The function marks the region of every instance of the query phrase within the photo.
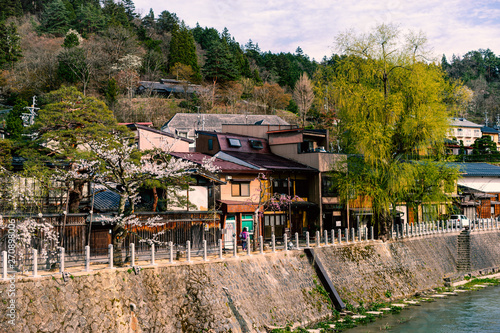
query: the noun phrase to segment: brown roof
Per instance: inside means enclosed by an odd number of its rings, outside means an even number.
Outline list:
[[[318,172],[318,170],[308,166],[283,157],[274,154],[256,153],[241,152],[225,151],[225,153],[248,163],[256,166],[262,168],[274,171],[288,171],[295,172],[293,171],[308,172]]]
[[[221,168],[221,172],[226,173],[243,173],[247,172],[256,174],[260,171],[253,169],[249,168],[235,163],[216,158],[213,164]],[[170,155],[179,158],[190,161],[197,164],[202,164],[204,158],[211,158],[211,156],[209,155],[197,152],[171,152]]]

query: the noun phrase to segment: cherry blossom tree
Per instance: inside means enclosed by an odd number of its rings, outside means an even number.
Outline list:
[[[39,214],[40,219],[38,220],[30,217],[22,219],[21,221],[16,221],[13,219],[4,219],[0,215],[0,225],[6,226],[10,230],[14,230],[13,237],[8,237],[14,242],[16,250],[18,269],[24,271],[25,267],[24,265],[26,257],[32,258],[33,253],[32,249],[38,249],[38,259],[46,259],[48,265],[55,263],[57,259],[58,234],[53,225],[47,222],[43,219],[41,214]]]
[[[184,181],[191,174],[193,169],[197,168],[192,162],[172,157],[161,147],[156,150],[150,151],[144,153],[139,151],[136,146],[131,144],[129,138],[116,136],[112,140],[92,141],[87,144],[96,157],[95,161],[83,160],[74,165],[73,169],[69,171],[67,175],[76,179],[80,177],[104,186],[110,190],[120,195],[117,213],[114,217],[103,217],[99,219],[104,223],[112,225],[113,246],[115,250],[114,263],[118,266],[123,264],[121,252],[122,244],[125,238],[130,232],[131,227],[137,225],[140,221],[134,214],[136,204],[140,200],[139,193],[140,188],[148,181],[156,181],[166,184],[173,184]],[[217,172],[218,168],[213,165],[213,159],[205,159],[200,167],[206,171],[212,173]],[[150,226],[157,226],[158,218],[153,217],[141,225]],[[158,235],[153,235],[153,239],[145,240],[150,244],[154,243]]]

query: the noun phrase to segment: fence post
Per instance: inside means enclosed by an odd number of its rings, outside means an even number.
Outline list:
[[[171,240],[169,243],[169,261],[172,265],[173,261],[173,243]]]
[[[286,233],[284,235],[284,251],[287,252],[288,250],[288,237]]]
[[[316,246],[319,247],[320,247],[320,232],[318,231],[316,231]]]
[[[108,251],[109,265],[109,269],[113,269],[114,268],[113,265],[113,246],[114,245],[110,244],[108,246]]]
[[[335,245],[335,232],[333,228],[331,231],[331,235],[332,245]]]
[[[324,236],[325,242],[325,246],[328,246],[328,231],[326,230],[324,230]]]
[[[349,240],[349,229],[347,228],[345,228],[345,233],[346,241],[348,244]]]
[[[263,236],[259,236],[259,240],[260,254],[263,254],[264,252],[264,245]]]
[[[306,234],[306,248],[310,248],[310,238],[309,231],[307,231]]]
[[[276,249],[275,246],[275,236],[276,235],[272,234],[272,251],[274,254]]]
[[[299,236],[298,232],[295,233],[296,247],[298,249],[300,249],[299,242]]]
[[[223,243],[222,238],[218,240],[219,252],[219,259],[223,259]]]
[[[338,244],[340,245],[342,241],[341,238],[341,230],[339,227],[338,232]]]
[[[233,237],[233,257],[238,257],[237,252],[238,251],[237,246],[237,238],[235,237]]]
[[[2,279],[5,280],[7,279],[7,251],[2,251]]]
[[[60,273],[63,273],[64,271],[64,269],[65,251],[63,247],[58,248],[60,249]]]
[[[203,259],[204,261],[208,261],[207,256],[207,241],[205,240],[203,240]]]
[[[35,249],[33,249],[33,277],[39,277],[38,272],[38,251]]]
[[[251,246],[250,237],[248,236],[246,240],[243,240],[246,242],[246,246],[247,254],[249,257],[251,254]]]
[[[135,265],[135,244],[133,243],[130,244],[131,260],[131,266],[134,267]]]
[[[186,243],[186,248],[187,262],[191,262],[191,247],[190,240],[187,240]]]
[[[85,270],[86,272],[90,272],[90,246],[86,245],[88,246],[85,246]]]
[[[371,240],[374,241],[374,229],[372,225],[370,228],[371,238]]]

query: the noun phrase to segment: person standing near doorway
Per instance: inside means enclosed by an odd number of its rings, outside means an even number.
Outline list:
[[[242,249],[243,251],[246,250],[247,245],[249,237],[249,233],[247,227],[244,227],[242,232],[240,236],[240,237],[242,240]]]

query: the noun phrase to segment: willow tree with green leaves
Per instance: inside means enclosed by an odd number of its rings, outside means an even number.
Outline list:
[[[410,33],[404,36],[394,25],[383,25],[377,26],[372,33],[359,35],[351,31],[337,36],[337,45],[341,52],[341,57],[336,59],[333,71],[328,71],[329,75],[317,75],[316,90],[321,91],[330,91],[339,122],[340,143],[342,151],[353,156],[348,158],[348,172],[342,170],[334,175],[342,198],[365,196],[371,198],[374,224],[380,238],[384,239],[390,230],[397,205],[405,203],[410,206],[426,205],[447,202],[445,184],[453,183],[457,176],[456,170],[448,168],[444,164],[434,162],[440,159],[448,127],[449,111],[448,100],[453,88],[446,80],[441,67],[430,60],[425,52],[426,38],[421,34]],[[419,162],[411,161],[416,156]]]

